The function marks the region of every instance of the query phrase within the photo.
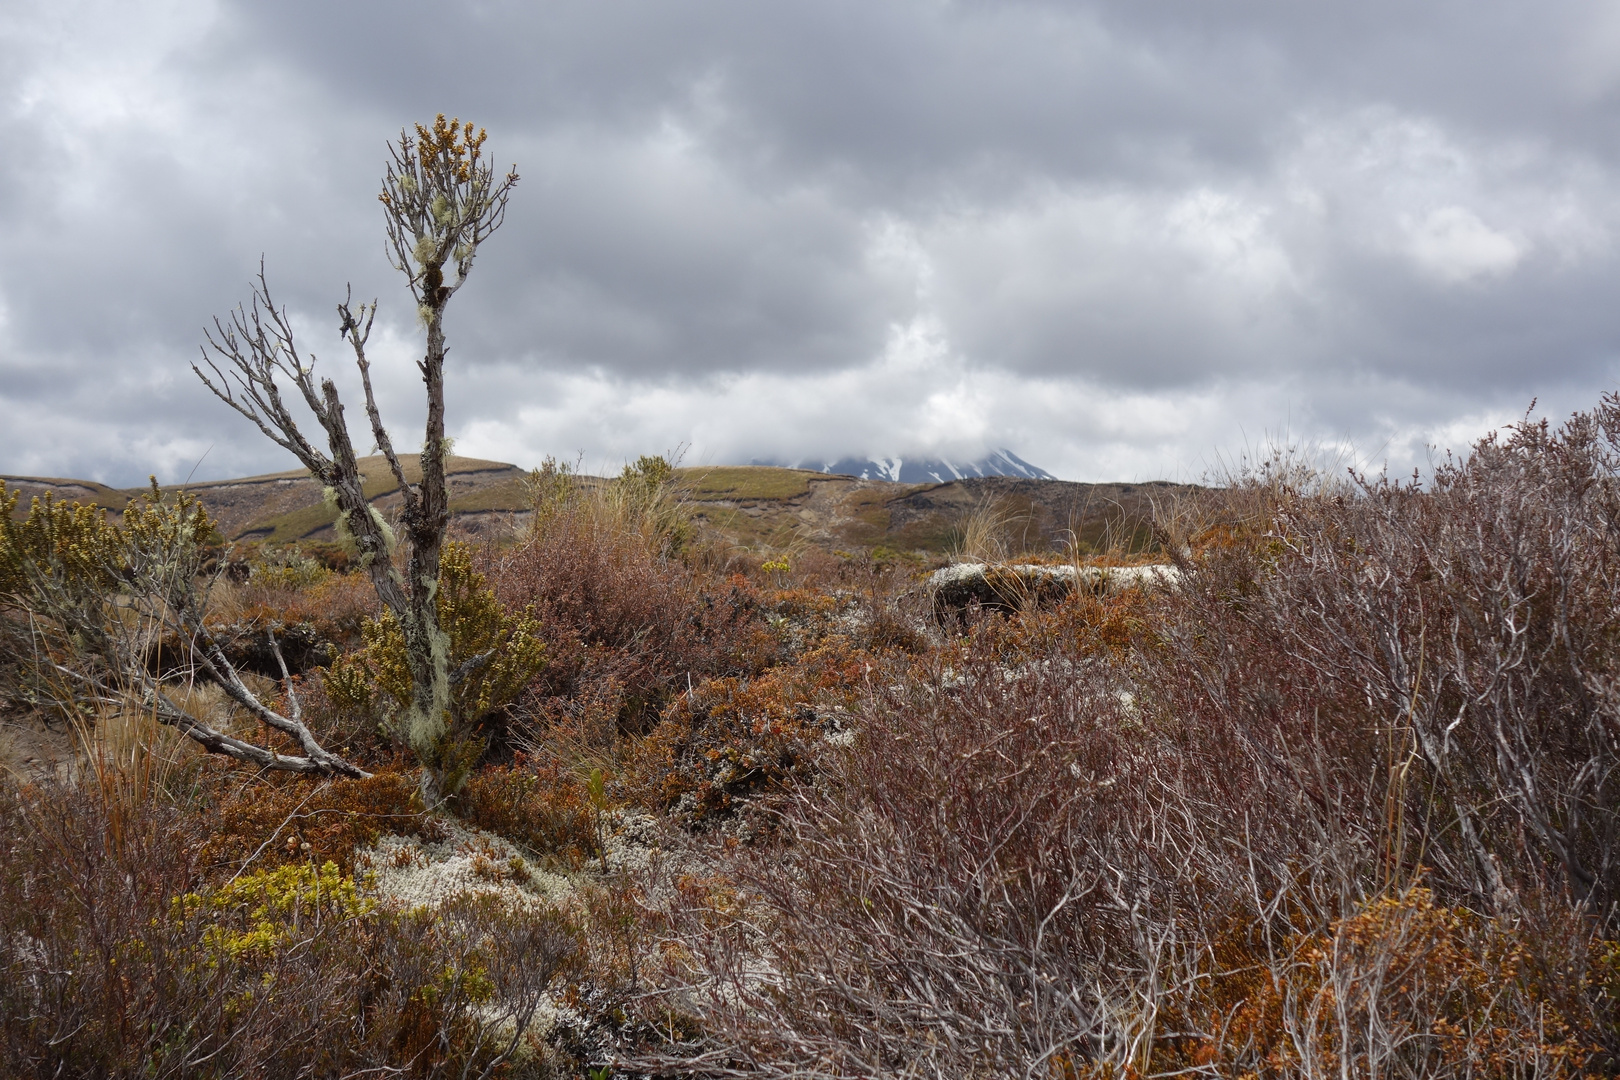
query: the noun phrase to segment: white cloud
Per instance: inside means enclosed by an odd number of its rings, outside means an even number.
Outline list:
[[[1448,206],[1434,210],[1420,220],[1404,217],[1401,224],[1407,235],[1407,250],[1416,263],[1426,272],[1447,284],[1464,283],[1481,277],[1500,275],[1511,271],[1528,252],[1528,245],[1489,227],[1473,212],[1463,207]]]
[[[1428,439],[1460,440],[1536,395],[1579,406],[1613,383],[1620,337],[1620,166],[1610,146],[1614,5],[1558,0],[1530,20],[1515,8],[1406,10],[1372,0],[1332,23],[1277,6],[1156,11],[1122,3],[975,7],[908,0],[877,6],[696,0],[676,15],[606,0],[563,0],[548,6],[401,3],[385,24],[356,7],[291,0],[272,9],[222,0],[69,1],[0,11],[0,137],[31,150],[0,161],[0,392],[15,423],[0,438],[0,471],[84,472],[136,482],[151,467],[185,472],[208,445],[207,475],[285,467],[287,462],[191,382],[186,368],[207,318],[243,298],[259,252],[322,360],[342,370],[330,312],[346,281],[384,303],[375,350],[382,404],[400,433],[420,414],[409,306],[382,257],[373,202],[382,142],[402,122],[444,107],[487,123],[495,153],[522,166],[511,215],[451,313],[452,421],[467,451],[524,461],[580,450],[600,465],[688,442],[711,460],[867,453],[966,455],[999,444],[1070,477],[1185,475],[1218,449],[1280,426],[1325,444],[1388,447],[1392,460],[1418,463]],[[451,86],[417,76],[443,56],[437,27],[458,17],[478,31],[482,59]]]

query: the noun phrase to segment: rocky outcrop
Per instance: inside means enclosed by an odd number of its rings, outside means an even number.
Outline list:
[[[1057,604],[1079,588],[1101,596],[1132,588],[1171,588],[1180,582],[1180,571],[1174,566],[1162,564],[1116,567],[1078,567],[1071,565],[960,563],[937,571],[928,578],[927,585],[937,616],[963,611],[975,604],[982,608],[1016,610]]]

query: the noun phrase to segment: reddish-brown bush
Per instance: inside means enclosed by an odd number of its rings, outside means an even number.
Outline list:
[[[734,853],[722,886],[734,903],[677,903],[670,977],[699,1003],[704,1036],[644,1060],[762,1076],[918,1073],[953,1075],[1551,1076],[1609,1072],[1620,1053],[1616,990],[1620,718],[1615,643],[1620,634],[1620,398],[1556,430],[1531,422],[1441,468],[1427,487],[1383,481],[1305,489],[1270,475],[1232,492],[1231,524],[1184,561],[1181,588],[980,621],[942,655],[931,679],[883,680],[856,713],[854,747],[822,759],[820,780],[776,805],[788,843]]]
[[[1608,925],[1620,896],[1620,741],[1620,666],[1612,644],[1620,634],[1620,477],[1617,473],[1620,406],[1611,398],[1597,414],[1577,417],[1559,431],[1531,422],[1439,469],[1429,489],[1379,480],[1345,496],[1290,499],[1278,508],[1274,531],[1261,543],[1232,548],[1190,567],[1188,586],[1164,612],[1163,648],[1149,654],[1159,710],[1190,727],[1188,744],[1225,745],[1256,777],[1278,777],[1277,799],[1307,798],[1297,808],[1317,829],[1358,832],[1360,845],[1378,851],[1385,879],[1410,880],[1421,862],[1441,895],[1495,912],[1519,890],[1546,882],[1565,889]]]
[[[601,834],[598,817],[604,808],[592,805],[586,781],[555,762],[519,755],[511,765],[490,766],[471,776],[457,798],[457,811],[463,820],[518,842],[538,854],[555,856],[574,868],[600,853]]]
[[[528,709],[542,725],[573,713],[580,697],[607,698],[606,686],[618,697],[615,724],[627,732],[647,731],[666,702],[704,677],[751,674],[774,660],[774,641],[761,632],[757,594],[741,576],[716,580],[660,551],[639,533],[610,527],[579,503],[567,503],[550,516],[543,531],[513,551],[501,555],[489,571],[501,600],[510,610],[535,605],[547,646],[547,667],[534,684]]]
[[[375,617],[379,609],[375,594],[364,573],[327,573],[302,585],[280,580],[225,583],[217,587],[216,603],[209,624],[228,639],[258,642],[267,630],[304,625],[318,639],[340,648],[353,648],[360,644],[360,627],[366,619]]]
[[[229,876],[250,867],[272,867],[288,863],[333,862],[347,874],[352,871],[356,847],[375,842],[382,833],[436,837],[441,833],[434,819],[421,811],[415,777],[397,770],[381,771],[364,780],[313,783],[277,773],[246,779],[235,770],[217,769],[208,773],[206,811],[210,822],[197,847],[197,867],[211,876]]]
[[[685,899],[673,912],[683,949],[671,957],[678,977],[700,997],[708,1039],[689,1048],[697,1060],[767,1077],[807,1071],[831,1075],[992,1075],[1044,1073],[1059,1053],[1088,1054],[1106,1026],[1094,988],[1108,961],[1141,958],[1119,946],[1132,941],[1133,911],[1152,901],[1141,858],[1112,861],[1140,793],[1125,781],[1140,755],[1129,745],[1106,677],[1036,669],[1012,680],[992,661],[939,669],[870,691],[848,747],[821,751],[822,779],[777,802],[783,844],[737,851],[725,879]],[[1112,864],[1123,876],[1100,873]]]
[[[766,794],[779,797],[813,774],[831,736],[842,730],[841,713],[853,704],[878,659],[836,637],[789,664],[780,665],[751,680],[724,678],[710,680],[672,703],[656,729],[627,748],[627,762],[620,786],[630,801],[697,823],[732,815],[742,803]]]

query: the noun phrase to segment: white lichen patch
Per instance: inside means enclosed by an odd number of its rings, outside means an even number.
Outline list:
[[[637,872],[646,870],[660,850],[656,842],[657,819],[651,815],[621,810],[608,814],[608,827],[603,838],[604,859],[610,871],[622,871]]]
[[[435,907],[452,897],[465,894],[494,894],[518,906],[567,907],[580,898],[580,891],[602,881],[603,872],[639,874],[663,853],[657,841],[658,821],[651,815],[618,810],[603,815],[603,857],[587,859],[578,870],[567,874],[541,868],[517,846],[498,835],[448,819],[439,822],[446,838],[435,841],[385,834],[374,846],[356,853],[357,874],[370,875],[371,886],[382,903],[400,908]]]
[[[390,835],[382,837],[374,847],[360,852],[356,860],[357,871],[370,874],[372,887],[383,903],[401,908],[434,907],[455,896],[469,894],[494,894],[514,906],[563,906],[575,895],[574,885],[567,877],[538,868],[507,839],[448,820],[441,823],[447,837],[437,841]]]

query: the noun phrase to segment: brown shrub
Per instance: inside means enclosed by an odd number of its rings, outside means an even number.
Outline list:
[[[333,862],[346,874],[352,872],[356,847],[373,844],[384,833],[438,838],[441,830],[433,818],[421,812],[415,777],[396,768],[379,772],[364,780],[340,780],[319,782],[272,772],[245,782],[237,770],[214,770],[210,775],[208,808],[209,826],[197,849],[197,867],[210,875],[229,876],[251,867],[273,867],[290,863]]]
[[[573,712],[581,696],[604,700],[609,683],[618,699],[616,726],[630,733],[650,729],[664,703],[703,677],[750,674],[773,661],[775,643],[760,628],[758,595],[744,578],[714,579],[665,554],[638,532],[614,529],[579,503],[569,502],[549,516],[543,531],[515,550],[498,556],[489,571],[501,600],[510,610],[535,605],[547,647],[548,666],[535,682],[527,708],[541,727]]]
[[[927,650],[929,642],[919,628],[924,624],[921,596],[895,595],[890,588],[875,587],[865,591],[800,585],[764,596],[762,607],[771,617],[789,657],[817,648],[832,638],[846,639],[869,651],[919,653]],[[896,586],[894,579],[880,579],[883,586]]]
[[[599,856],[601,848],[598,816],[604,808],[592,806],[587,782],[556,762],[519,755],[512,765],[487,767],[471,777],[457,797],[457,811],[463,820],[521,844],[540,855],[553,856],[576,868],[587,859]]]
[[[629,746],[620,786],[627,800],[650,809],[673,813],[690,822],[709,822],[732,815],[744,804],[766,795],[777,799],[814,775],[830,735],[842,729],[841,712],[855,701],[878,659],[842,639],[833,639],[790,664],[779,666],[752,680],[725,678],[711,680],[674,702],[653,732]]]
[[[1040,1071],[1059,1052],[1089,1047],[1102,1022],[1093,988],[1111,942],[1130,939],[1130,909],[1141,901],[1142,878],[1101,879],[1088,864],[1094,844],[1110,851],[1115,819],[1129,810],[1112,794],[1130,765],[1106,684],[1039,672],[1009,681],[993,663],[978,662],[969,669],[935,670],[872,692],[860,712],[851,746],[821,752],[822,781],[777,804],[784,843],[734,852],[725,878],[677,902],[672,913],[682,950],[671,958],[675,979],[699,1000],[707,1037],[687,1048],[704,1061],[752,1075],[999,1075]],[[671,1056],[650,1055],[644,1066],[670,1065]]]
[[[626,1056],[640,1068],[730,1068],[745,1076],[888,1075],[910,1068],[935,1075],[1339,1075],[1568,1075],[1599,1064],[1620,952],[1561,899],[1526,897],[1511,920],[1441,905],[1422,887],[1385,893],[1370,873],[1358,891],[1339,893],[1346,857],[1360,853],[1364,873],[1377,868],[1376,853],[1282,817],[1230,748],[1196,754],[1119,692],[1127,685],[1105,665],[1049,662],[1012,670],[981,657],[870,695],[849,749],[823,751],[818,782],[779,802],[781,845],[735,849],[705,888],[677,894],[663,977],[699,1004],[693,1036]]]
[[[1620,763],[1620,671],[1612,645],[1620,631],[1620,494],[1615,438],[1620,437],[1620,404],[1610,398],[1596,414],[1576,417],[1558,431],[1527,421],[1504,439],[1484,439],[1466,461],[1443,465],[1427,490],[1386,480],[1368,481],[1358,494],[1283,500],[1270,535],[1189,564],[1188,584],[1164,610],[1160,649],[1146,652],[1160,709],[1206,742],[1226,740],[1251,774],[1287,777],[1269,785],[1279,800],[1296,801],[1314,828],[1343,833],[1349,822],[1384,862],[1375,873],[1384,880],[1410,881],[1422,862],[1441,897],[1486,911],[1511,910],[1511,895],[1546,882],[1568,890],[1609,925],[1620,899],[1620,801],[1614,788]],[[1361,880],[1360,865],[1346,868],[1347,881]]]
[[[1599,956],[1589,956],[1589,930],[1563,916],[1561,926],[1538,919],[1504,922],[1436,904],[1432,892],[1416,885],[1402,892],[1377,895],[1325,928],[1288,937],[1278,956],[1268,956],[1243,926],[1214,941],[1204,980],[1166,1010],[1165,1025],[1173,1031],[1209,1033],[1166,1039],[1154,1062],[1162,1069],[1210,1067],[1251,1070],[1265,1076],[1309,1075],[1508,1076],[1578,1074],[1593,1062],[1601,1048],[1590,1036],[1592,1018],[1582,1000],[1603,996],[1620,971],[1620,951],[1603,942]],[[1534,955],[1555,940],[1567,950],[1559,971],[1538,970]]]
[[[881,679],[857,711],[854,746],[821,755],[819,781],[774,804],[785,843],[733,852],[715,902],[675,901],[668,980],[698,1003],[702,1036],[642,1057],[641,1063],[758,1075],[1243,1075],[1550,1076],[1611,1073],[1620,1050],[1616,1002],[1620,813],[1616,792],[1620,670],[1620,397],[1556,430],[1530,422],[1441,468],[1427,488],[1381,480],[1309,488],[1272,475],[1234,492],[1231,520],[1200,535],[1180,589],[979,622],[939,657],[932,678]]]

